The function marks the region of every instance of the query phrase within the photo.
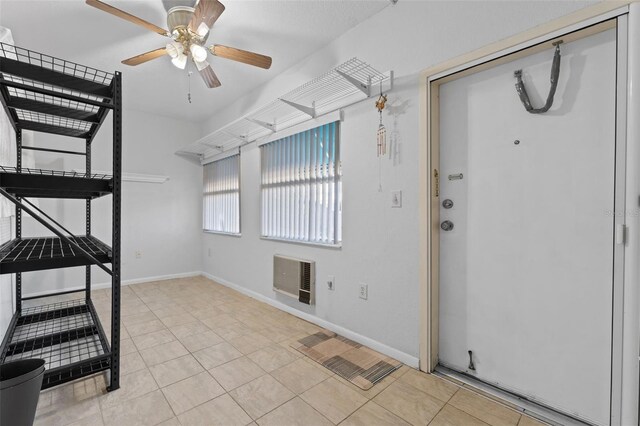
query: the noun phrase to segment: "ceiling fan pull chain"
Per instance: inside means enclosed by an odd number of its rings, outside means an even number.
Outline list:
[[[192,103],[191,98],[191,79],[192,71],[189,71],[188,74],[188,100],[190,104]]]

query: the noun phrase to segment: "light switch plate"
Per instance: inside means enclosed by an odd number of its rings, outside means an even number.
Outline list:
[[[396,208],[401,208],[402,206],[402,193],[401,189],[396,191],[391,191],[391,207]]]

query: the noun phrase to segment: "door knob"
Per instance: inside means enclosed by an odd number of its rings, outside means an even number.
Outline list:
[[[452,221],[446,220],[441,223],[441,229],[445,231],[451,231],[454,227],[454,225]]]

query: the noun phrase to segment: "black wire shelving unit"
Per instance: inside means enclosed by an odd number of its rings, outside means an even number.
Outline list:
[[[109,371],[108,391],[119,389],[120,317],[120,268],[122,119],[121,74],[106,72],[11,45],[0,43],[0,101],[16,133],[17,165],[0,165],[0,194],[16,205],[15,238],[0,246],[0,274],[15,274],[15,312],[0,347],[0,363],[29,358],[44,358],[46,367],[42,390],[99,372]],[[39,297],[23,297],[24,272],[85,266],[85,288],[80,291],[62,291]],[[28,198],[85,199],[85,235],[74,235],[32,202]],[[86,157],[85,172],[47,170],[22,167],[22,155],[25,150],[40,151]],[[91,147],[97,133],[109,112],[112,112],[113,171],[110,175],[91,173]],[[104,330],[91,298],[91,268],[95,265],[111,275],[111,310],[110,341]],[[112,198],[112,239],[110,247],[91,234],[91,200],[111,194]],[[85,140],[84,151],[63,150],[46,147],[23,146],[22,139],[24,129]],[[28,214],[48,229],[54,236],[22,238],[22,214]],[[56,303],[36,304],[31,300],[84,292],[83,298]],[[23,306],[24,300],[30,300],[30,307]]]

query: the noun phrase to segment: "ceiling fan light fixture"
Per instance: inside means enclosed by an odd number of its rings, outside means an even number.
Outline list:
[[[193,58],[196,63],[205,61],[207,57],[207,52],[205,48],[204,47],[197,44],[191,44],[189,48]]]
[[[185,69],[187,61],[187,57],[184,53],[180,53],[179,55],[171,60],[174,65],[175,66],[180,69]]]
[[[181,54],[183,53],[184,49],[183,45],[179,43],[175,42],[171,42],[166,45],[166,51],[168,55],[172,58],[176,58]]]

